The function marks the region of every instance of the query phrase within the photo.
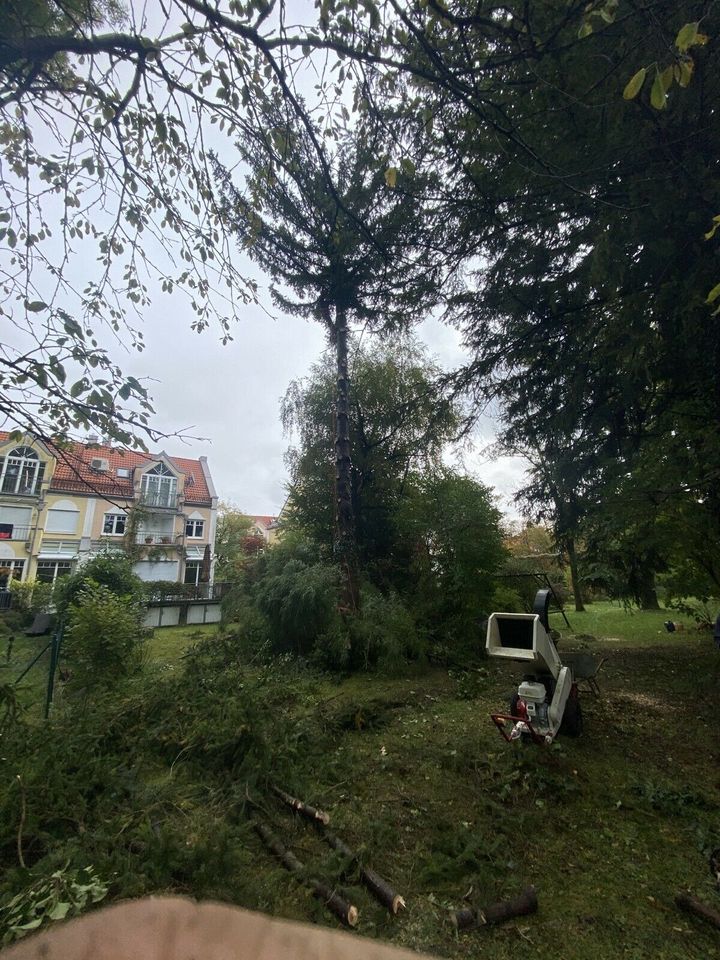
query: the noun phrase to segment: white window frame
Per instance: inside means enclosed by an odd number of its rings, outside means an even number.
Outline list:
[[[33,449],[26,446],[14,448],[3,457],[0,472],[0,493],[7,494],[34,496],[44,471],[44,464]],[[17,468],[17,473],[10,487],[6,489],[6,482],[8,478],[8,472],[10,468]]]
[[[126,532],[127,514],[114,512],[105,512],[103,520],[102,536],[124,536]],[[109,519],[111,522],[112,530],[106,530]],[[122,521],[122,530],[117,530],[118,522]]]
[[[66,573],[63,575],[70,575],[73,570],[73,565],[72,561],[65,559],[52,560],[46,559],[37,561],[36,578],[39,580],[38,574],[41,568],[46,569],[53,568],[53,576],[51,581],[45,580],[40,582],[49,582],[54,584],[58,578],[58,571],[61,567]]]
[[[192,518],[186,520],[186,525],[185,529],[187,538],[194,539],[204,539],[204,531],[205,519],[198,519]]]
[[[177,478],[164,464],[160,463],[145,473],[142,478],[141,485],[142,500],[151,506],[174,507],[176,502],[177,492]]]
[[[0,589],[7,590],[9,585],[10,581],[22,581],[26,563],[25,559],[0,559],[0,568],[7,569],[11,571],[10,575],[4,585],[0,585]]]
[[[183,581],[185,584],[197,586],[199,585],[199,579],[202,569],[202,560],[197,560],[194,559],[190,560],[186,560],[184,573],[183,576]],[[188,571],[194,569],[195,571],[195,579],[192,581],[188,581],[187,578]]]

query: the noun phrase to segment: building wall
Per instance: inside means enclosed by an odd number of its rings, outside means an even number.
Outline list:
[[[33,496],[0,493],[0,571],[23,561],[22,579],[37,578],[39,564],[45,577],[51,569],[66,571],[69,563],[73,566],[101,551],[124,546],[126,533],[121,520],[114,520],[111,531],[104,528],[107,516],[123,517],[131,511],[134,501],[124,498],[110,499],[90,492],[76,493],[51,488],[57,461],[44,446],[27,437],[22,441],[0,442],[0,458],[19,446],[30,446],[44,465],[44,475]],[[149,461],[133,471],[133,484],[137,497],[141,494],[143,474],[161,462],[167,463],[177,477],[177,503],[167,507],[144,507],[136,541],[143,554],[134,567],[143,579],[184,580],[188,566],[188,575],[196,575],[208,544],[213,554],[217,511],[217,500],[206,462],[202,461],[201,469],[211,492],[211,505],[184,503],[183,494],[192,497],[192,487],[185,487],[185,478],[170,460],[163,458]]]

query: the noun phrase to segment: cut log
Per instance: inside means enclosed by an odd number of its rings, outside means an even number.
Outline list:
[[[374,871],[366,867],[360,862],[359,855],[350,849],[344,841],[333,833],[324,829],[322,835],[326,842],[335,850],[348,860],[350,864],[358,864],[360,879],[378,902],[394,915],[407,906],[403,897],[396,892],[387,881]]]
[[[330,816],[325,812],[315,808],[292,796],[277,786],[272,786],[273,792],[286,804],[301,815],[310,820],[327,825],[330,821]]]
[[[307,884],[311,888],[316,899],[320,900],[328,909],[346,925],[352,927],[356,926],[359,918],[358,909],[341,897],[339,893],[317,879],[307,877],[304,866],[291,850],[287,849],[268,827],[257,821],[253,821],[253,826],[265,845],[296,878],[299,882]]]
[[[686,912],[690,913],[703,919],[720,930],[720,913],[688,894],[682,893],[675,896],[675,902],[678,907]]]
[[[465,908],[452,912],[451,919],[456,929],[461,930],[473,929],[485,925],[500,923],[516,917],[527,915],[536,912],[538,906],[536,892],[534,886],[529,886],[523,890],[519,896],[510,900],[500,901],[482,909],[475,909]]]

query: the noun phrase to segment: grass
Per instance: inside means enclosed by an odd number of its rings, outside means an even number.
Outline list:
[[[663,623],[668,619],[679,620],[677,612],[664,610],[652,611],[641,611],[634,608],[626,608],[619,604],[606,601],[589,604],[584,612],[578,613],[569,607],[565,612],[570,624],[569,629],[558,611],[551,612],[551,625],[565,634],[577,634],[605,640],[615,640],[637,646],[662,642],[668,635]],[[695,625],[684,619],[690,635],[696,635]]]
[[[504,707],[521,670],[492,662],[462,673],[419,669],[400,677],[353,676],[341,682],[284,664],[247,672],[237,687],[237,703],[269,704],[271,730],[282,744],[272,776],[282,777],[285,788],[330,811],[334,829],[408,899],[408,911],[392,920],[349,878],[350,894],[362,912],[358,933],[446,957],[515,960],[518,954],[589,960],[612,957],[690,960],[718,956],[717,932],[677,912],[672,900],[684,888],[718,908],[718,894],[707,867],[708,850],[720,845],[717,743],[713,705],[719,677],[717,653],[707,633],[666,634],[661,613],[630,613],[610,605],[593,604],[586,614],[567,614],[579,641],[565,632],[559,650],[590,649],[608,658],[600,678],[602,698],[585,697],[586,731],[578,740],[560,739],[552,749],[503,743],[487,717],[491,711]],[[225,900],[293,919],[332,924],[332,918],[266,853],[240,814],[244,780],[211,764],[226,739],[253,727],[252,713],[242,724],[228,713],[227,735],[210,728],[204,737],[220,741],[213,754],[180,744],[167,754],[141,754],[142,781],[128,793],[127,773],[107,787],[77,817],[83,831],[63,835],[55,855],[84,857],[112,880],[112,898],[167,891]],[[537,886],[540,908],[536,916],[458,936],[447,922],[449,909],[461,906],[466,892],[476,907],[519,892],[529,882]],[[263,817],[312,870],[330,875],[337,862],[312,830],[268,797],[261,801]],[[149,650],[147,689],[169,670],[177,675],[196,628],[156,631]],[[27,856],[33,853],[30,822],[47,801],[28,786]],[[161,713],[149,733],[156,742],[168,718]],[[3,853],[14,856],[14,842]]]

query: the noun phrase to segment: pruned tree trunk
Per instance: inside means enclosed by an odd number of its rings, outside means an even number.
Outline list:
[[[642,568],[639,573],[639,596],[638,598],[641,609],[646,610],[656,610],[660,609],[656,590],[655,571],[647,568]]]
[[[565,544],[568,556],[571,576],[571,582],[573,591],[576,613],[585,611],[584,600],[579,572],[574,538],[566,538]]]
[[[374,871],[366,867],[359,862],[359,857],[339,837],[327,830],[323,830],[322,835],[325,841],[335,850],[352,863],[358,863],[359,874],[363,883],[376,899],[390,912],[394,915],[407,906],[403,897],[396,892],[387,881]]]
[[[675,896],[675,902],[678,907],[684,911],[690,913],[703,919],[720,930],[720,913],[688,894],[683,893]]]
[[[342,308],[336,306],[334,331],[336,352],[336,406],[335,429],[336,497],[336,553],[344,576],[342,604],[347,611],[355,611],[358,607],[358,583],[355,528],[352,501],[352,465],[350,435],[350,419],[347,312]]]
[[[307,885],[312,889],[314,897],[319,900],[337,917],[346,925],[353,927],[357,924],[359,916],[357,908],[348,902],[335,890],[317,879],[307,877],[304,865],[292,852],[286,848],[268,827],[258,821],[254,821],[253,826],[265,845],[291,873],[295,876],[298,881]]]
[[[675,898],[675,905],[687,913],[691,913],[695,916],[707,921],[720,930],[720,913],[693,897],[688,893],[679,893]]]
[[[510,900],[500,901],[482,909],[465,908],[452,913],[451,919],[455,927],[459,930],[466,930],[475,929],[481,926],[500,923],[504,921],[536,912],[538,907],[536,892],[534,886],[529,886],[523,890],[519,896]]]
[[[307,819],[327,825],[330,821],[330,817],[327,813],[312,806],[292,796],[277,786],[273,785],[271,789],[282,801],[298,813]]]

